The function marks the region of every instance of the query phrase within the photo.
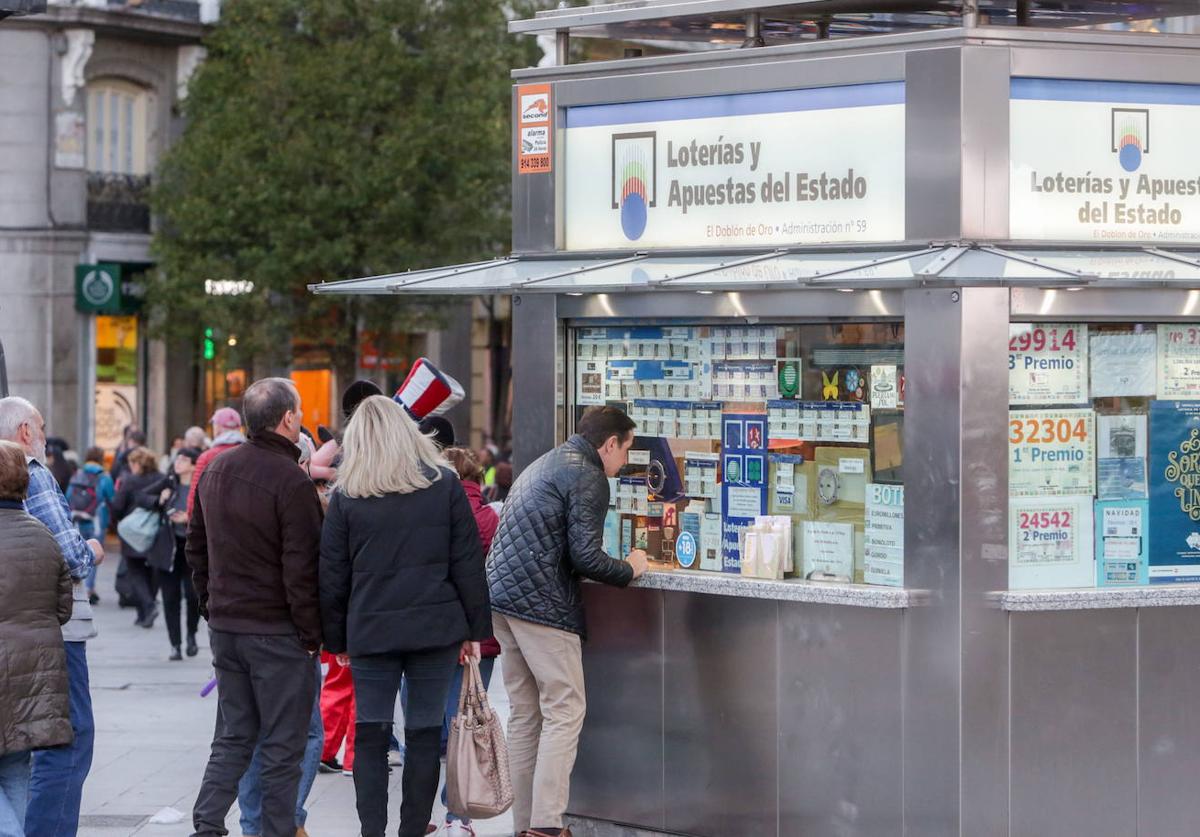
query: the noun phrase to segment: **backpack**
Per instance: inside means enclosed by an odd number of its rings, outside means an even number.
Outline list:
[[[100,503],[98,487],[102,474],[81,469],[72,476],[68,485],[67,498],[73,521],[88,521],[93,520]]]

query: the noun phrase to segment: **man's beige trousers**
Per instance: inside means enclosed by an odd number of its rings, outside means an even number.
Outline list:
[[[586,710],[580,636],[493,612],[494,633],[502,648],[502,669],[511,709],[508,730],[509,761],[514,793],[513,816],[514,829],[517,834],[532,827],[562,827],[569,796],[570,780]]]

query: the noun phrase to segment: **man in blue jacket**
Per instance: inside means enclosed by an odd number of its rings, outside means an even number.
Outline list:
[[[575,435],[531,464],[515,482],[504,506],[487,564],[494,630],[503,652],[503,673],[511,709],[508,733],[514,800],[514,827],[522,837],[571,837],[562,820],[569,799],[569,784],[586,709],[581,648],[585,627],[580,581],[581,577],[623,588],[647,570],[647,556],[643,550],[633,550],[624,562],[608,556],[602,548],[604,519],[609,503],[608,477],[614,477],[626,463],[636,425],[622,410],[608,406],[588,408],[579,420]]]

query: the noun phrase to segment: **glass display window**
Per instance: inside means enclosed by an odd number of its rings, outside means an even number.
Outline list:
[[[589,405],[620,406],[637,424],[635,443],[624,471],[610,483],[610,507],[605,528],[605,548],[616,557],[644,548],[656,567],[730,573],[759,578],[825,580],[903,586],[903,327],[901,323],[694,324],[669,321],[576,326],[568,331],[572,425]]]
[[[1200,323],[1098,323],[1011,323],[1009,351],[1009,586],[1013,589],[1068,587],[1113,587],[1200,581]]]

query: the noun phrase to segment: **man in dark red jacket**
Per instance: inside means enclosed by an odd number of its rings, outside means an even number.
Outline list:
[[[307,731],[317,688],[313,658],[322,642],[317,571],[322,515],[314,485],[297,465],[302,414],[299,393],[289,380],[269,377],[253,384],[246,392],[243,406],[250,440],[212,460],[197,491],[194,510],[190,518],[186,551],[202,613],[209,622],[219,694],[218,720],[209,761],[193,813],[196,837],[226,834],[224,822],[257,743],[262,741],[263,837],[295,835],[295,808]]]

